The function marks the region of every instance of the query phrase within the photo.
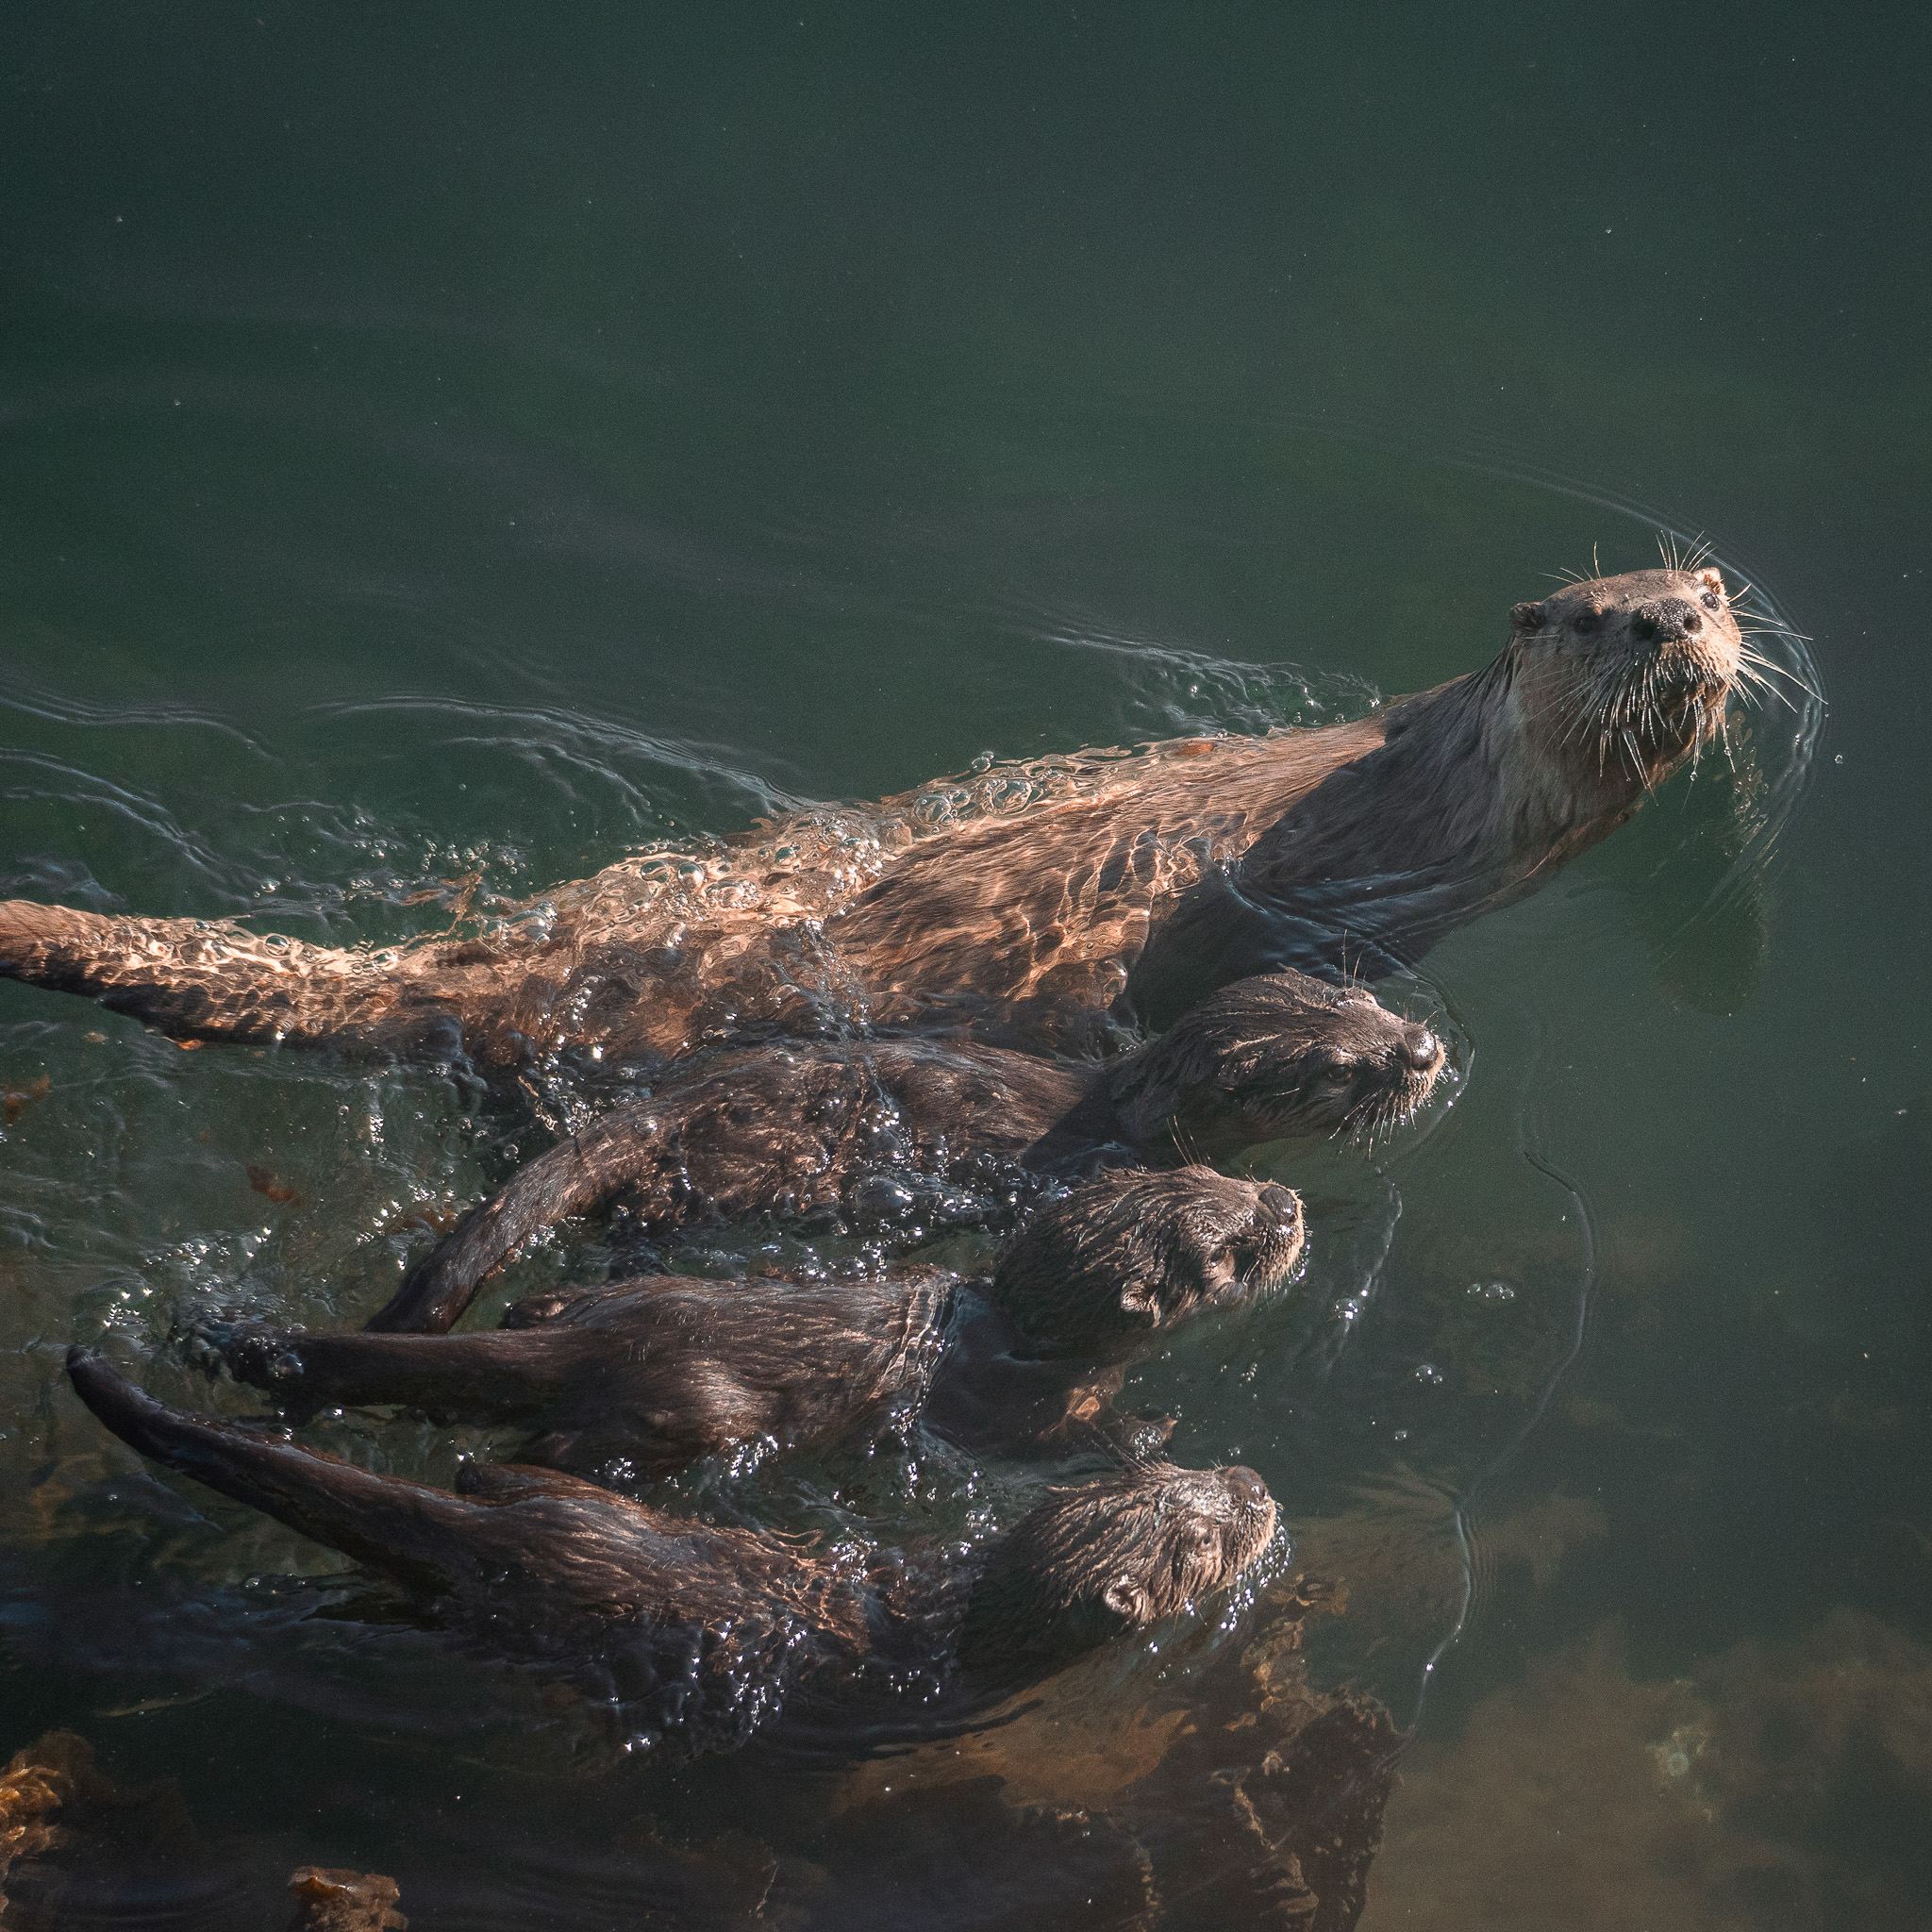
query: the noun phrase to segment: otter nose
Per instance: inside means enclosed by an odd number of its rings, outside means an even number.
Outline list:
[[[1633,637],[1643,642],[1665,642],[1678,641],[1702,629],[1702,618],[1694,607],[1684,599],[1667,598],[1646,603],[1637,608],[1630,618]]]
[[[1259,1507],[1272,1500],[1265,1483],[1256,1472],[1245,1466],[1230,1466],[1222,1472],[1227,1491],[1238,1503]]]
[[[1292,1191],[1277,1183],[1270,1183],[1261,1190],[1257,1202],[1257,1210],[1277,1224],[1293,1226],[1299,1219],[1301,1211],[1299,1200]]]
[[[1437,1037],[1426,1028],[1411,1034],[1404,1034],[1399,1049],[1400,1055],[1413,1069],[1425,1071],[1437,1066],[1443,1057],[1444,1049]]]

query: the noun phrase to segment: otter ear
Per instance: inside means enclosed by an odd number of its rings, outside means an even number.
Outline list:
[[[1724,591],[1724,579],[1720,571],[1715,568],[1705,568],[1698,573],[1699,578],[1707,588],[1723,595]]]
[[[1157,1301],[1150,1288],[1144,1283],[1126,1287],[1121,1291],[1119,1306],[1124,1313],[1140,1316],[1151,1316],[1158,1312]]]
[[[1513,606],[1510,612],[1511,628],[1519,633],[1530,632],[1542,628],[1545,619],[1545,608],[1541,603],[1524,602]]]
[[[1135,1627],[1143,1627],[1152,1618],[1152,1602],[1143,1587],[1123,1574],[1109,1582],[1102,1591],[1102,1601],[1107,1607],[1122,1617]]]

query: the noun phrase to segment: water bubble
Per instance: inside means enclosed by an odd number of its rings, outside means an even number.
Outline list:
[[[1472,1282],[1465,1291],[1468,1295],[1491,1303],[1506,1302],[1515,1298],[1517,1291],[1514,1287],[1500,1281],[1486,1282]]]

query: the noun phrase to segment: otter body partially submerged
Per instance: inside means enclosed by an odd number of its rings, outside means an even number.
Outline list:
[[[185,1040],[274,1041],[520,1063],[575,1047],[648,1063],[733,1038],[974,1026],[1014,1044],[1065,1045],[1111,1014],[1158,1024],[1226,981],[1282,964],[1325,973],[1415,959],[1454,924],[1531,890],[1620,822],[1663,776],[1718,729],[1742,642],[1720,573],[1705,569],[1651,571],[1587,581],[1513,613],[1511,641],[1489,667],[1348,724],[1247,739],[1181,741],[1091,769],[1077,793],[945,831],[924,826],[912,794],[868,814],[874,836],[858,859],[816,819],[772,825],[730,841],[695,891],[657,887],[634,860],[501,914],[484,936],[458,943],[430,940],[378,956],[261,938],[228,924],[103,916],[18,901],[0,904],[0,974],[95,998]]]
[[[1101,1176],[1041,1208],[983,1286],[921,1269],[890,1279],[823,1283],[652,1277],[533,1297],[510,1308],[500,1330],[477,1334],[312,1333],[247,1328],[218,1338],[230,1370],[301,1418],[327,1407],[399,1404],[443,1422],[524,1425],[534,1432],[515,1458],[624,1480],[663,1478],[693,1460],[761,1441],[787,1450],[926,1419],[941,1436],[1017,1454],[1115,1434],[1109,1402],[1125,1362],[1153,1337],[1203,1309],[1249,1300],[1282,1282],[1298,1262],[1304,1240],[1300,1205],[1291,1191],[1192,1169]],[[1133,1441],[1141,1424],[1117,1429]]]
[[[67,1359],[73,1385],[101,1421],[139,1451],[399,1581],[441,1622],[500,1655],[607,1673],[633,1717],[698,1747],[740,1742],[802,1678],[834,1690],[874,1663],[891,1670],[941,1670],[960,1632],[960,1578],[888,1554],[864,1564],[819,1558],[774,1536],[675,1518],[555,1470],[466,1464],[458,1494],[385,1475],[234,1424],[195,1417],[153,1400],[97,1358],[75,1348]],[[1075,1490],[1053,1492],[987,1560],[988,1601],[964,1603],[970,1669],[990,1684],[1135,1629],[1225,1591],[1257,1560],[1274,1530],[1275,1506],[1260,1479],[1245,1468],[1194,1473],[1154,1462]]]
[[[738,1056],[637,1106],[617,1109],[523,1167],[412,1271],[371,1327],[417,1333],[446,1331],[485,1279],[542,1229],[622,1197],[641,1224],[656,1228],[837,1210],[859,1182],[882,1173],[1077,1174],[1109,1160],[1162,1162],[1294,1135],[1373,1128],[1411,1113],[1427,1095],[1447,1057],[1430,1029],[1387,1011],[1365,991],[1283,972],[1222,990],[1154,1042],[1114,1062],[1060,1062],[972,1042],[886,1041],[807,1046]]]

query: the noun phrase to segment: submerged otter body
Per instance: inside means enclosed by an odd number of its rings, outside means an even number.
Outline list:
[[[182,1039],[290,1042],[518,1064],[573,1048],[648,1064],[731,1038],[973,1026],[1009,1044],[1066,1046],[1110,1015],[1158,1024],[1226,981],[1282,963],[1324,973],[1415,959],[1452,926],[1531,890],[1626,817],[1651,788],[1718,729],[1742,642],[1718,571],[1649,571],[1587,581],[1513,612],[1510,642],[1489,667],[1348,724],[1247,739],[1174,741],[1130,758],[1064,760],[1063,795],[949,830],[926,825],[924,794],[767,826],[684,862],[691,882],[668,882],[669,854],[630,861],[499,915],[484,937],[369,954],[259,938],[228,924],[108,917],[17,901],[0,904],[0,974],[98,999]]]
[[[233,1424],[195,1417],[149,1398],[99,1359],[74,1348],[67,1362],[75,1390],[103,1423],[136,1449],[400,1581],[442,1622],[503,1656],[598,1666],[625,1702],[684,1728],[688,1745],[741,1742],[795,1679],[848,1680],[871,1662],[915,1669],[943,1656],[959,1628],[957,1587],[890,1556],[864,1566],[818,1558],[772,1535],[675,1518],[554,1470],[465,1465],[458,1494],[384,1475]],[[1196,1473],[1156,1462],[1047,1499],[987,1559],[988,1601],[965,1606],[968,1666],[989,1679],[1136,1630],[1230,1587],[1258,1557],[1274,1531],[1275,1507],[1261,1480],[1245,1468]]]
[[[467,1335],[240,1331],[222,1339],[222,1351],[237,1378],[270,1391],[296,1417],[332,1407],[402,1403],[442,1422],[523,1425],[536,1430],[516,1458],[625,1480],[663,1478],[695,1459],[762,1441],[789,1449],[908,1419],[921,1408],[941,1436],[1013,1453],[1113,1432],[1109,1404],[1124,1361],[1153,1336],[1206,1307],[1242,1302],[1277,1285],[1297,1264],[1304,1241],[1300,1205],[1286,1188],[1234,1180],[1198,1169],[1104,1175],[1040,1209],[983,1287],[924,1270],[891,1280],[821,1284],[654,1277],[532,1298],[510,1308],[500,1331]]]
[[[886,1172],[990,1177],[1003,1171],[1070,1175],[1108,1160],[1173,1161],[1179,1152],[1377,1125],[1409,1114],[1425,1098],[1446,1058],[1430,1030],[1386,1011],[1367,992],[1283,972],[1227,987],[1180,1020],[1163,1038],[1111,1063],[1064,1063],[975,1043],[903,1040],[762,1052],[735,1058],[641,1104],[618,1109],[524,1166],[413,1270],[370,1327],[403,1332],[446,1332],[484,1280],[544,1227],[623,1196],[641,1224],[652,1228],[773,1215],[790,1217],[840,1208],[858,1182]]]

